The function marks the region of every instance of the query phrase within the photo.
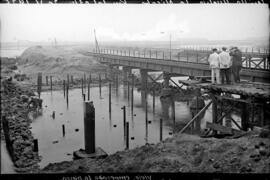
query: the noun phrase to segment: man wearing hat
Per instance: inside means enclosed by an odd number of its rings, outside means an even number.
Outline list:
[[[222,47],[222,51],[219,55],[220,61],[220,71],[221,79],[221,83],[224,84],[224,80],[226,77],[226,83],[229,84],[230,84],[231,68],[230,68],[232,64],[231,59],[231,58],[228,52],[226,52],[227,48],[226,47]]]
[[[217,53],[217,49],[215,48],[211,51],[213,51],[212,55],[211,53],[208,59],[209,64],[211,69],[211,80],[212,84],[216,84],[214,83],[220,84],[220,68],[219,55]],[[215,80],[216,78],[216,82]]]

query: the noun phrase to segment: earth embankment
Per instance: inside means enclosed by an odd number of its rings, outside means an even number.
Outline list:
[[[100,72],[104,72],[106,70],[106,66],[101,64],[92,57],[84,55],[80,53],[80,48],[76,48],[67,46],[54,47],[50,46],[34,46],[36,47],[31,47],[25,50],[20,57],[18,63],[19,70],[23,73],[27,74],[27,76],[31,76],[35,77],[39,71],[46,75],[53,75],[57,79],[61,79],[67,75],[65,74],[70,74],[74,77],[81,77],[85,73],[91,73],[95,74]]]

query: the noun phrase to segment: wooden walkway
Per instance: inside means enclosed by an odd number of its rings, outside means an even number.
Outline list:
[[[196,88],[200,88],[215,91],[233,94],[236,94],[251,97],[262,99],[270,99],[270,84],[264,83],[263,83],[241,82],[241,83],[230,85],[225,84],[221,85],[214,84],[201,82],[197,80],[179,80],[179,83]]]

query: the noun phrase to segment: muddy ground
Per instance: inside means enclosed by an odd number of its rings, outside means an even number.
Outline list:
[[[204,172],[211,173],[215,172],[230,173],[270,173],[270,155],[269,151],[270,145],[269,139],[257,137],[259,134],[251,133],[238,139],[224,139],[208,138],[204,139],[197,136],[184,134],[178,134],[157,144],[148,144],[144,146],[130,150],[121,151],[109,156],[104,159],[86,159],[50,164],[39,172],[44,173],[82,173],[105,172]]]
[[[1,125],[4,117],[5,117],[8,123],[9,131],[6,136],[9,140],[5,142],[10,142],[9,147],[11,153],[11,157],[14,163],[15,167],[15,171],[20,172],[37,172],[38,168],[39,168],[38,163],[40,159],[37,152],[34,151],[34,146],[33,137],[30,128],[31,120],[28,116],[29,113],[37,110],[37,105],[34,101],[38,100],[33,91],[29,90],[28,88],[24,88],[15,82],[10,78],[1,79]],[[1,141],[5,139],[3,135],[3,126],[1,126],[1,137]]]
[[[15,81],[12,92],[4,92],[1,88],[2,113],[8,114],[10,123],[15,127],[14,136],[13,135],[17,150],[17,158],[15,164],[20,172],[45,173],[80,173],[103,172],[204,172],[243,173],[270,173],[270,145],[269,136],[265,138],[260,137],[259,132],[249,132],[244,136],[237,139],[231,139],[203,138],[194,135],[180,134],[175,133],[174,137],[167,139],[157,144],[150,144],[130,150],[121,151],[111,155],[103,159],[86,159],[50,164],[41,170],[37,165],[38,159],[37,154],[32,152],[33,147],[30,126],[31,121],[25,116],[28,112],[26,105],[24,94],[29,99],[33,94],[29,89],[36,90],[35,80]],[[43,68],[37,68],[39,63],[35,62],[36,57],[28,53],[27,57],[32,57],[31,61],[25,57],[26,63],[31,63],[23,69],[28,71],[31,65],[36,68],[33,72],[33,77]],[[14,75],[14,71],[7,69],[6,73],[1,72],[1,77],[8,75]],[[61,83],[53,87],[53,89],[62,89]],[[20,62],[20,67],[24,66],[24,63]],[[72,87],[80,87],[80,83]],[[49,90],[49,86],[42,89]],[[56,61],[62,62],[63,58]],[[50,60],[55,60],[55,57]],[[26,89],[27,91],[21,90]]]

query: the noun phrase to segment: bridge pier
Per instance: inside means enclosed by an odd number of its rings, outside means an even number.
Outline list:
[[[148,71],[145,69],[140,69],[141,83],[141,102],[143,107],[145,107],[147,98],[147,85]]]
[[[114,70],[114,66],[113,65],[109,65],[109,67],[107,73],[108,75],[109,73],[109,80],[113,80],[115,76]]]
[[[169,88],[169,82],[171,75],[170,77],[170,73],[164,72],[163,72],[164,86],[164,88]]]
[[[170,97],[171,95],[171,90],[169,86],[169,81],[171,76],[170,73],[164,72],[163,73],[163,77],[164,81],[163,84],[163,88],[161,94],[162,97]]]
[[[131,73],[132,68],[131,67],[123,66],[123,79],[124,85],[127,85],[128,78]]]

